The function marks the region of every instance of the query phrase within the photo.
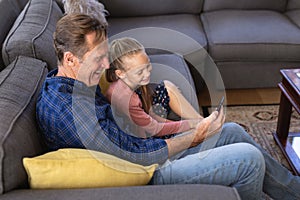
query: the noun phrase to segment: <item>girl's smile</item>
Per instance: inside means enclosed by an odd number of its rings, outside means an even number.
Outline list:
[[[143,85],[147,85],[150,81],[150,77],[152,68],[152,66],[147,55],[144,51],[142,51],[135,54],[129,56],[125,56],[123,59],[123,65],[125,70],[116,70],[119,78],[123,80],[130,88],[134,90],[138,87]]]

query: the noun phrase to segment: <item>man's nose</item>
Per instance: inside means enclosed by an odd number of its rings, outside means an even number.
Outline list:
[[[110,58],[107,57],[103,58],[103,60],[102,65],[104,69],[109,69],[110,65],[109,63],[109,59]]]

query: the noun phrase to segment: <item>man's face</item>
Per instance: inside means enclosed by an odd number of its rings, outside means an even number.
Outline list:
[[[106,40],[95,46],[90,50],[84,54],[84,55],[81,60],[80,58],[79,65],[79,72],[78,70],[77,80],[84,82],[87,86],[93,86],[98,84],[101,76],[104,71],[104,70],[109,68],[108,51],[108,44]],[[92,44],[94,40],[96,32],[94,32],[87,35],[87,40],[88,44]]]

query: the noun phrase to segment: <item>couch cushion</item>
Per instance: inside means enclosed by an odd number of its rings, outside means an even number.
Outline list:
[[[206,41],[206,37],[201,23],[198,15],[184,14],[177,15],[166,15],[146,17],[117,18],[108,18],[109,26],[108,32],[109,34],[110,40],[121,37],[126,36],[134,37],[138,40],[147,48],[151,48],[164,50],[183,55],[193,52],[203,47],[206,48],[207,44]]]
[[[157,200],[197,200],[201,199],[206,200],[217,200],[221,199],[228,200],[240,200],[239,194],[235,188],[223,186],[216,185],[194,184],[177,184],[175,185],[168,185],[138,186],[129,187],[109,188],[78,189],[52,190],[19,190],[13,191],[7,194],[2,195],[1,200],[41,200],[39,199],[48,200],[58,199],[67,200],[93,200],[97,199],[110,200]]]
[[[159,83],[162,80],[169,80],[179,87],[183,94],[192,104],[196,109],[198,105],[197,97],[195,95],[195,87],[193,79],[190,72],[189,68],[182,57],[178,55],[172,54],[162,54],[160,55],[151,55],[149,56],[151,63],[153,67],[151,74],[151,82]]]
[[[63,13],[64,11],[64,6],[63,1],[65,0],[55,0],[57,4],[60,8],[62,11]]]
[[[298,0],[288,0],[287,9],[288,10],[300,9],[300,1]]]
[[[3,45],[2,54],[4,62],[7,65],[15,59],[17,55],[22,55],[39,59],[45,61],[48,65],[51,70],[57,67],[57,60],[55,55],[55,51],[53,45],[53,33],[55,30],[57,20],[62,16],[62,11],[58,6],[55,1],[43,0],[30,0],[22,12],[17,19],[14,25],[10,31]]]
[[[287,0],[225,0],[206,0],[205,2],[204,0],[203,10],[204,12],[225,9],[235,9],[252,10],[254,9],[259,10],[263,9],[268,10],[272,10],[284,12],[286,8]]]
[[[163,0],[163,4],[161,0],[142,1],[140,0],[132,0],[128,1],[120,0],[99,0],[105,7],[109,12],[111,17],[125,17],[148,16],[158,15],[175,14],[180,14],[184,13],[195,14],[199,14],[202,8],[203,0],[189,0],[187,4],[186,1],[178,0]]]
[[[17,18],[18,16],[21,12],[25,5],[27,1],[25,0],[13,0],[15,1],[9,0],[1,0],[0,3],[0,43],[2,48],[2,44],[6,37],[14,22]],[[2,56],[0,56],[0,71],[5,68],[4,62],[3,61]]]
[[[299,62],[248,62],[244,61],[240,62],[236,61],[237,62],[217,62],[217,66],[222,77],[222,80],[218,79],[214,79],[216,85],[224,84],[226,89],[237,89],[256,88],[254,89],[261,88],[276,88],[278,84],[282,79],[282,77],[280,74],[280,69],[287,68],[285,69],[299,68]]]
[[[286,62],[300,61],[300,29],[284,15],[273,11],[250,11],[222,10],[224,11],[207,12],[202,15],[203,24],[207,34],[209,46],[209,53],[216,62],[221,61],[250,61],[254,62],[265,61],[288,61]]]
[[[285,13],[292,21],[293,22],[300,28],[300,9],[295,9],[297,10],[291,10]],[[300,4],[300,1],[299,2]]]
[[[35,105],[39,89],[47,73],[46,63],[32,58],[22,57],[17,57],[17,58],[0,73],[0,156],[0,193],[6,192],[15,188],[23,186],[27,181],[27,176],[22,164],[22,158],[25,156],[34,156],[43,152],[43,150],[40,137],[38,133],[35,115]]]

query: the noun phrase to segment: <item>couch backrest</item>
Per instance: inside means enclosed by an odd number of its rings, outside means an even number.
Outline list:
[[[206,11],[211,11],[223,9],[246,9],[244,10],[253,9],[260,9],[273,10],[281,12],[285,11],[287,3],[287,0],[204,0],[203,11],[208,12]]]
[[[61,18],[63,14],[61,9],[57,4],[55,0],[29,0],[28,4],[25,7],[21,13],[18,17],[13,26],[9,32],[3,44],[2,51],[2,55],[5,66],[13,61],[17,56],[22,55],[39,59],[45,61],[48,65],[49,69],[57,68],[57,61],[55,51],[53,44],[53,33],[56,27],[56,22]]]
[[[64,12],[64,6],[63,1],[65,0],[56,0],[57,5],[58,5],[63,12]]]
[[[300,0],[288,0],[287,9],[288,10],[293,10],[300,9]]]
[[[45,151],[41,136],[38,132],[36,120],[36,111],[35,107],[38,94],[47,72],[46,63],[36,59],[21,56],[16,58],[13,62],[0,72],[0,156],[0,193],[4,193],[17,188],[21,188],[27,186],[27,175],[22,164],[22,158],[35,156],[44,153]]]
[[[2,49],[2,44],[6,37],[14,22],[17,18],[26,4],[27,2],[27,0],[0,0],[0,42],[1,46],[0,46]],[[1,55],[0,57],[0,72],[4,67],[4,63]]]
[[[198,14],[201,12],[203,4],[203,0],[187,0],[189,1],[183,0],[151,0],[147,1],[143,0],[100,0],[100,2],[104,4],[106,10],[108,10],[110,14],[109,17],[127,17],[146,16],[157,15],[176,14],[189,13],[194,14]]]

